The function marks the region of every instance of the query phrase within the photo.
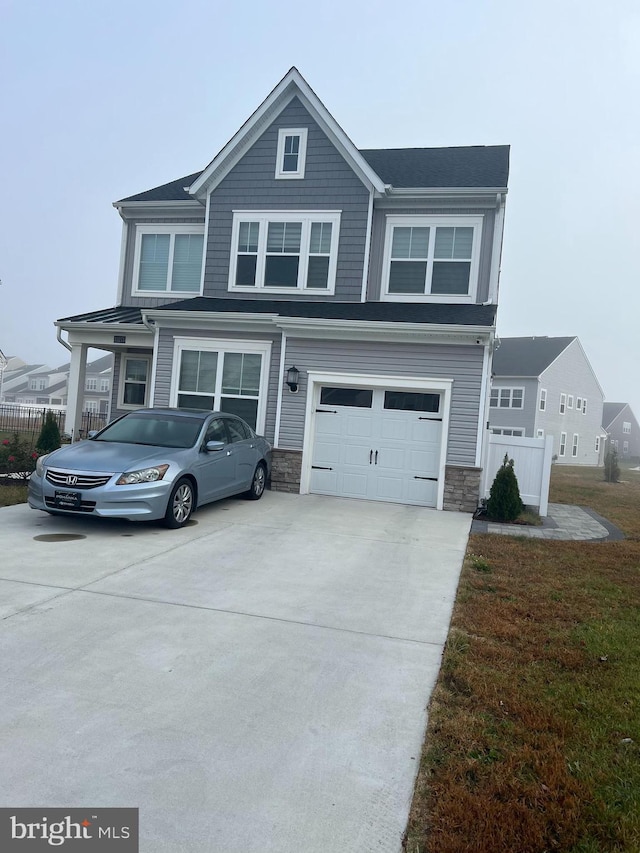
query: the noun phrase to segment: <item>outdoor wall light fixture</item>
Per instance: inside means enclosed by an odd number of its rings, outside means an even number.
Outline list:
[[[298,369],[294,365],[287,370],[287,374],[286,383],[288,385],[290,392],[295,393],[298,391],[298,387],[299,373]]]

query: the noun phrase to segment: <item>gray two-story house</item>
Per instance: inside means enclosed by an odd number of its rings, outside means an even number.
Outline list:
[[[72,352],[67,429],[77,434],[88,346],[115,353],[111,417],[142,406],[179,406],[235,412],[274,444],[272,488],[463,510],[477,507],[483,443],[485,439],[509,158],[508,146],[359,150],[294,67],[204,170],[115,202],[124,225],[117,306],[57,321]]]
[[[607,403],[603,406],[603,428],[607,435],[610,448],[617,452],[619,459],[626,461],[640,461],[640,425],[628,403]]]
[[[489,414],[491,430],[494,434],[535,438],[553,437],[553,455],[556,464],[599,465],[603,460],[605,435],[602,428],[603,391],[578,338],[574,336],[560,337],[535,336],[529,337],[500,338],[494,354]]]

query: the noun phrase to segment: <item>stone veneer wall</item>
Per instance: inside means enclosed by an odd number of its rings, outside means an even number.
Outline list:
[[[473,467],[459,467],[447,465],[445,469],[445,481],[443,509],[451,511],[474,512],[479,504],[480,480],[482,469]]]
[[[274,449],[272,455],[271,489],[275,491],[282,491],[294,493],[299,493],[300,488],[302,453],[301,451],[292,450]]]

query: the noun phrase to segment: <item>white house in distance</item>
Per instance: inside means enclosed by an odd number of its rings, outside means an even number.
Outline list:
[[[494,434],[540,438],[550,435],[554,438],[553,453],[554,461],[559,464],[588,465],[596,466],[603,463],[605,433],[602,428],[603,391],[577,337],[544,337],[529,337],[501,338],[493,356],[493,372],[489,414],[490,429]]]

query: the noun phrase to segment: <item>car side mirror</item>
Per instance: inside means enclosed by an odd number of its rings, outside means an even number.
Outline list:
[[[92,439],[97,435],[99,431],[97,430],[90,430],[87,435],[88,439]]]
[[[222,441],[216,441],[212,440],[206,442],[205,447],[206,452],[216,452],[221,450],[225,447],[225,443]]]

